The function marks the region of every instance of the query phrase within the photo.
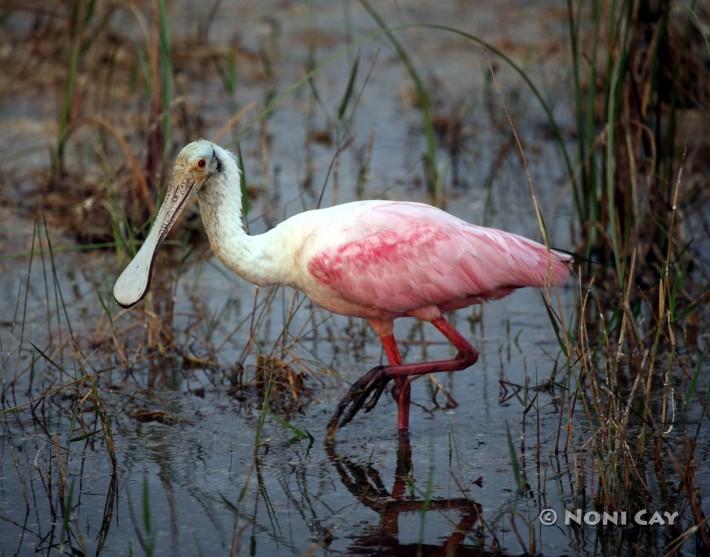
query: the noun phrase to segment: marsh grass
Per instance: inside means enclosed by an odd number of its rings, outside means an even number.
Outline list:
[[[678,151],[674,123],[677,105],[662,76],[664,68],[673,68],[671,90],[679,88],[689,17],[681,17],[681,48],[670,51],[672,4],[652,8],[631,2],[578,4],[569,1],[568,10],[573,67],[580,177],[576,183],[582,211],[579,227],[583,249],[609,263],[609,267],[593,267],[580,277],[580,308],[575,327],[565,332],[572,341],[570,396],[564,404],[568,422],[563,451],[573,451],[577,460],[591,459],[590,476],[580,479],[590,486],[591,503],[599,510],[641,508],[659,499],[668,508],[676,508],[683,499],[689,504],[690,526],[702,546],[710,546],[710,531],[696,495],[695,467],[697,431],[688,428],[676,410],[679,390],[693,390],[692,372],[703,355],[685,350],[694,344],[684,335],[683,320],[697,310],[705,294],[687,288],[688,263],[681,210],[686,191],[683,173],[687,155]],[[707,403],[700,394],[694,403],[701,414],[706,411]],[[585,421],[575,424],[570,421],[580,405]],[[578,435],[589,453],[573,446]],[[582,22],[591,20],[591,27],[582,32]],[[685,535],[676,528],[674,536]]]
[[[58,273],[49,229],[45,220],[35,219],[23,295],[24,302],[20,326],[20,338],[24,339],[34,258],[40,257],[46,305],[48,334],[48,344],[41,347],[28,339],[26,348],[20,345],[13,378],[5,376],[2,387],[2,415],[15,416],[20,430],[25,431],[30,428],[45,441],[48,455],[40,460],[37,454],[34,464],[43,493],[35,493],[33,497],[46,496],[51,527],[42,540],[47,549],[55,547],[60,551],[87,554],[87,541],[76,512],[81,504],[81,474],[76,474],[74,462],[85,457],[97,441],[105,447],[111,473],[106,492],[107,507],[103,522],[97,534],[97,548],[102,547],[109,528],[115,494],[116,452],[111,421],[106,409],[98,379],[101,372],[90,365],[75,335]],[[67,422],[66,430],[60,434],[54,429],[55,411]],[[19,396],[16,390],[26,373],[30,373],[26,391]],[[53,398],[60,394],[72,401],[67,405],[59,405],[54,409]],[[30,515],[32,504],[25,489],[25,526]],[[28,409],[31,416],[31,426],[19,418],[19,412]],[[31,364],[26,365],[21,357],[31,347]],[[67,370],[67,360],[73,365]],[[44,362],[49,369],[42,370]]]

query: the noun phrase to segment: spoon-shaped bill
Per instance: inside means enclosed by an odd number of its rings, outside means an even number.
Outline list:
[[[121,274],[114,285],[113,295],[117,303],[124,307],[129,307],[135,304],[143,298],[149,286],[152,264],[160,242],[160,228],[156,221],[144,243],[138,252]]]
[[[151,229],[145,241],[139,251],[118,278],[114,286],[113,295],[117,303],[124,307],[129,307],[140,301],[145,295],[149,287],[153,265],[158,248],[178,218],[194,186],[194,182],[188,183],[173,182],[168,189],[165,198]]]

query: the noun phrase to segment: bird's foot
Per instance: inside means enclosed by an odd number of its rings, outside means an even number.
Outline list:
[[[332,437],[338,427],[342,427],[349,423],[360,410],[364,408],[365,412],[371,411],[377,403],[388,382],[393,378],[386,373],[386,366],[376,366],[354,383],[338,405],[335,412],[329,422],[327,429],[327,437]]]

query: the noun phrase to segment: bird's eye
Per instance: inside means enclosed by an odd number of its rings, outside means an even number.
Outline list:
[[[206,162],[205,159],[201,159],[198,161],[198,165],[200,168],[204,168],[206,166]]]

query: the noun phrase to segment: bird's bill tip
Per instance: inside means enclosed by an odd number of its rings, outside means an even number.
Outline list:
[[[146,254],[142,248],[121,274],[114,285],[113,294],[114,299],[121,307],[130,308],[139,302],[145,295],[149,286],[152,261],[152,254]]]

